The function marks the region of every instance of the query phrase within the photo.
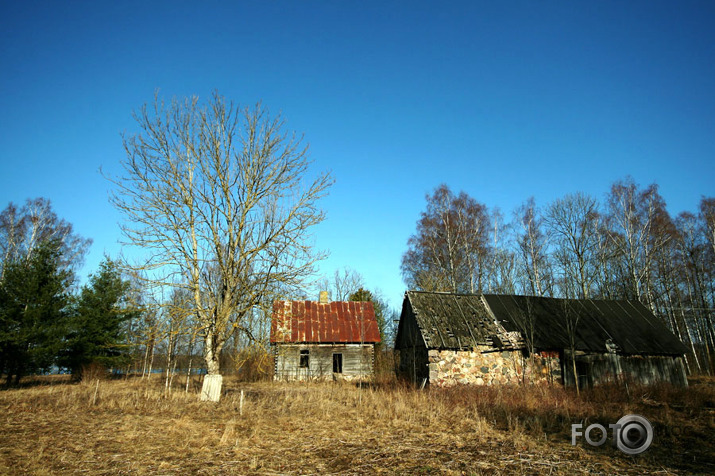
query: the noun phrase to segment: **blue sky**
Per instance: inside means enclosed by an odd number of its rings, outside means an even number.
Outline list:
[[[400,303],[404,287],[398,265],[428,193],[441,183],[466,192],[489,207],[499,207],[506,215],[532,195],[541,206],[569,192],[583,191],[602,199],[612,182],[630,174],[641,185],[657,182],[672,214],[695,210],[702,195],[715,196],[715,3],[711,1],[485,2],[314,2],[310,1],[186,2],[18,2],[1,0],[0,5],[0,207],[41,196],[51,199],[56,213],[74,224],[78,233],[95,241],[82,274],[93,272],[104,254],[117,255],[120,217],[106,200],[110,185],[97,171],[118,172],[123,153],[120,134],[136,130],[131,115],[159,89],[162,96],[209,95],[214,90],[243,105],[261,102],[274,112],[282,111],[290,129],[305,134],[316,170],[330,170],[337,181],[323,205],[329,218],[315,230],[316,244],[332,254],[322,267],[327,274],[345,265],[363,274],[369,287],[380,288],[394,307]]]

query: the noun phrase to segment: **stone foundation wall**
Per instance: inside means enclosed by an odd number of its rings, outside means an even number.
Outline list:
[[[540,353],[535,356],[533,369],[530,364],[531,360],[523,357],[522,351],[500,351],[494,352],[489,346],[471,351],[430,350],[428,354],[429,380],[430,384],[439,387],[448,387],[456,385],[484,385],[517,384],[524,382],[544,382],[555,383],[561,379],[561,366],[558,354],[550,353]]]

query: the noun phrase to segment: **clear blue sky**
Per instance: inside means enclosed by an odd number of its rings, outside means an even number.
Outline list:
[[[78,233],[95,241],[82,274],[94,271],[105,252],[115,256],[119,250],[119,216],[107,202],[109,184],[97,171],[117,172],[123,154],[120,133],[136,130],[130,113],[152,98],[157,87],[164,97],[194,95],[206,97],[214,90],[246,106],[260,100],[273,111],[282,111],[290,128],[305,134],[316,168],[331,170],[337,182],[323,204],[329,219],[315,230],[317,246],[332,251],[323,271],[348,266],[363,274],[369,287],[379,287],[394,307],[400,304],[404,287],[398,265],[428,193],[442,182],[510,215],[512,210],[533,194],[540,206],[573,191],[583,191],[602,199],[612,182],[629,174],[641,185],[657,182],[672,214],[695,209],[702,195],[715,196],[715,1],[688,1],[364,2],[257,1],[239,2],[128,2],[0,1],[0,208],[38,196],[50,198],[58,215],[73,223]]]

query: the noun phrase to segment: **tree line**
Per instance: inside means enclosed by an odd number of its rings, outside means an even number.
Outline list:
[[[426,197],[426,209],[422,212],[400,263],[404,281],[410,289],[464,293],[502,293],[585,299],[622,299],[639,300],[649,307],[692,350],[687,357],[689,371],[713,374],[715,363],[715,198],[702,197],[697,213],[683,212],[675,217],[670,215],[655,183],[644,188],[629,177],[614,182],[602,201],[585,193],[569,194],[542,207],[537,206],[534,198],[529,198],[507,218],[496,208],[489,208],[464,192],[456,194],[443,184]]]
[[[116,263],[107,257],[83,287],[77,288],[75,271],[81,264],[91,241],[74,233],[72,225],[56,216],[48,199],[28,200],[22,208],[10,203],[0,214],[0,374],[6,375],[6,385],[19,382],[22,376],[66,368],[77,380],[95,364],[103,367],[118,365],[126,359],[125,324],[134,317],[135,312],[127,301],[129,282],[124,279]]]

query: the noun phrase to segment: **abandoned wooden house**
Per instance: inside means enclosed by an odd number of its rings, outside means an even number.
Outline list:
[[[460,384],[486,385],[504,383],[549,382],[575,386],[575,375],[581,388],[608,382],[632,382],[648,384],[664,381],[683,386],[687,385],[684,362],[685,347],[665,325],[642,304],[636,301],[575,300],[507,295],[470,295],[407,291],[405,295],[395,345],[399,352],[400,372],[415,383],[448,386]]]
[[[275,362],[275,380],[369,380],[373,377],[375,344],[380,342],[379,330],[372,302],[328,302],[327,292],[320,292],[320,301],[275,301],[273,309],[270,340],[274,350]]]

